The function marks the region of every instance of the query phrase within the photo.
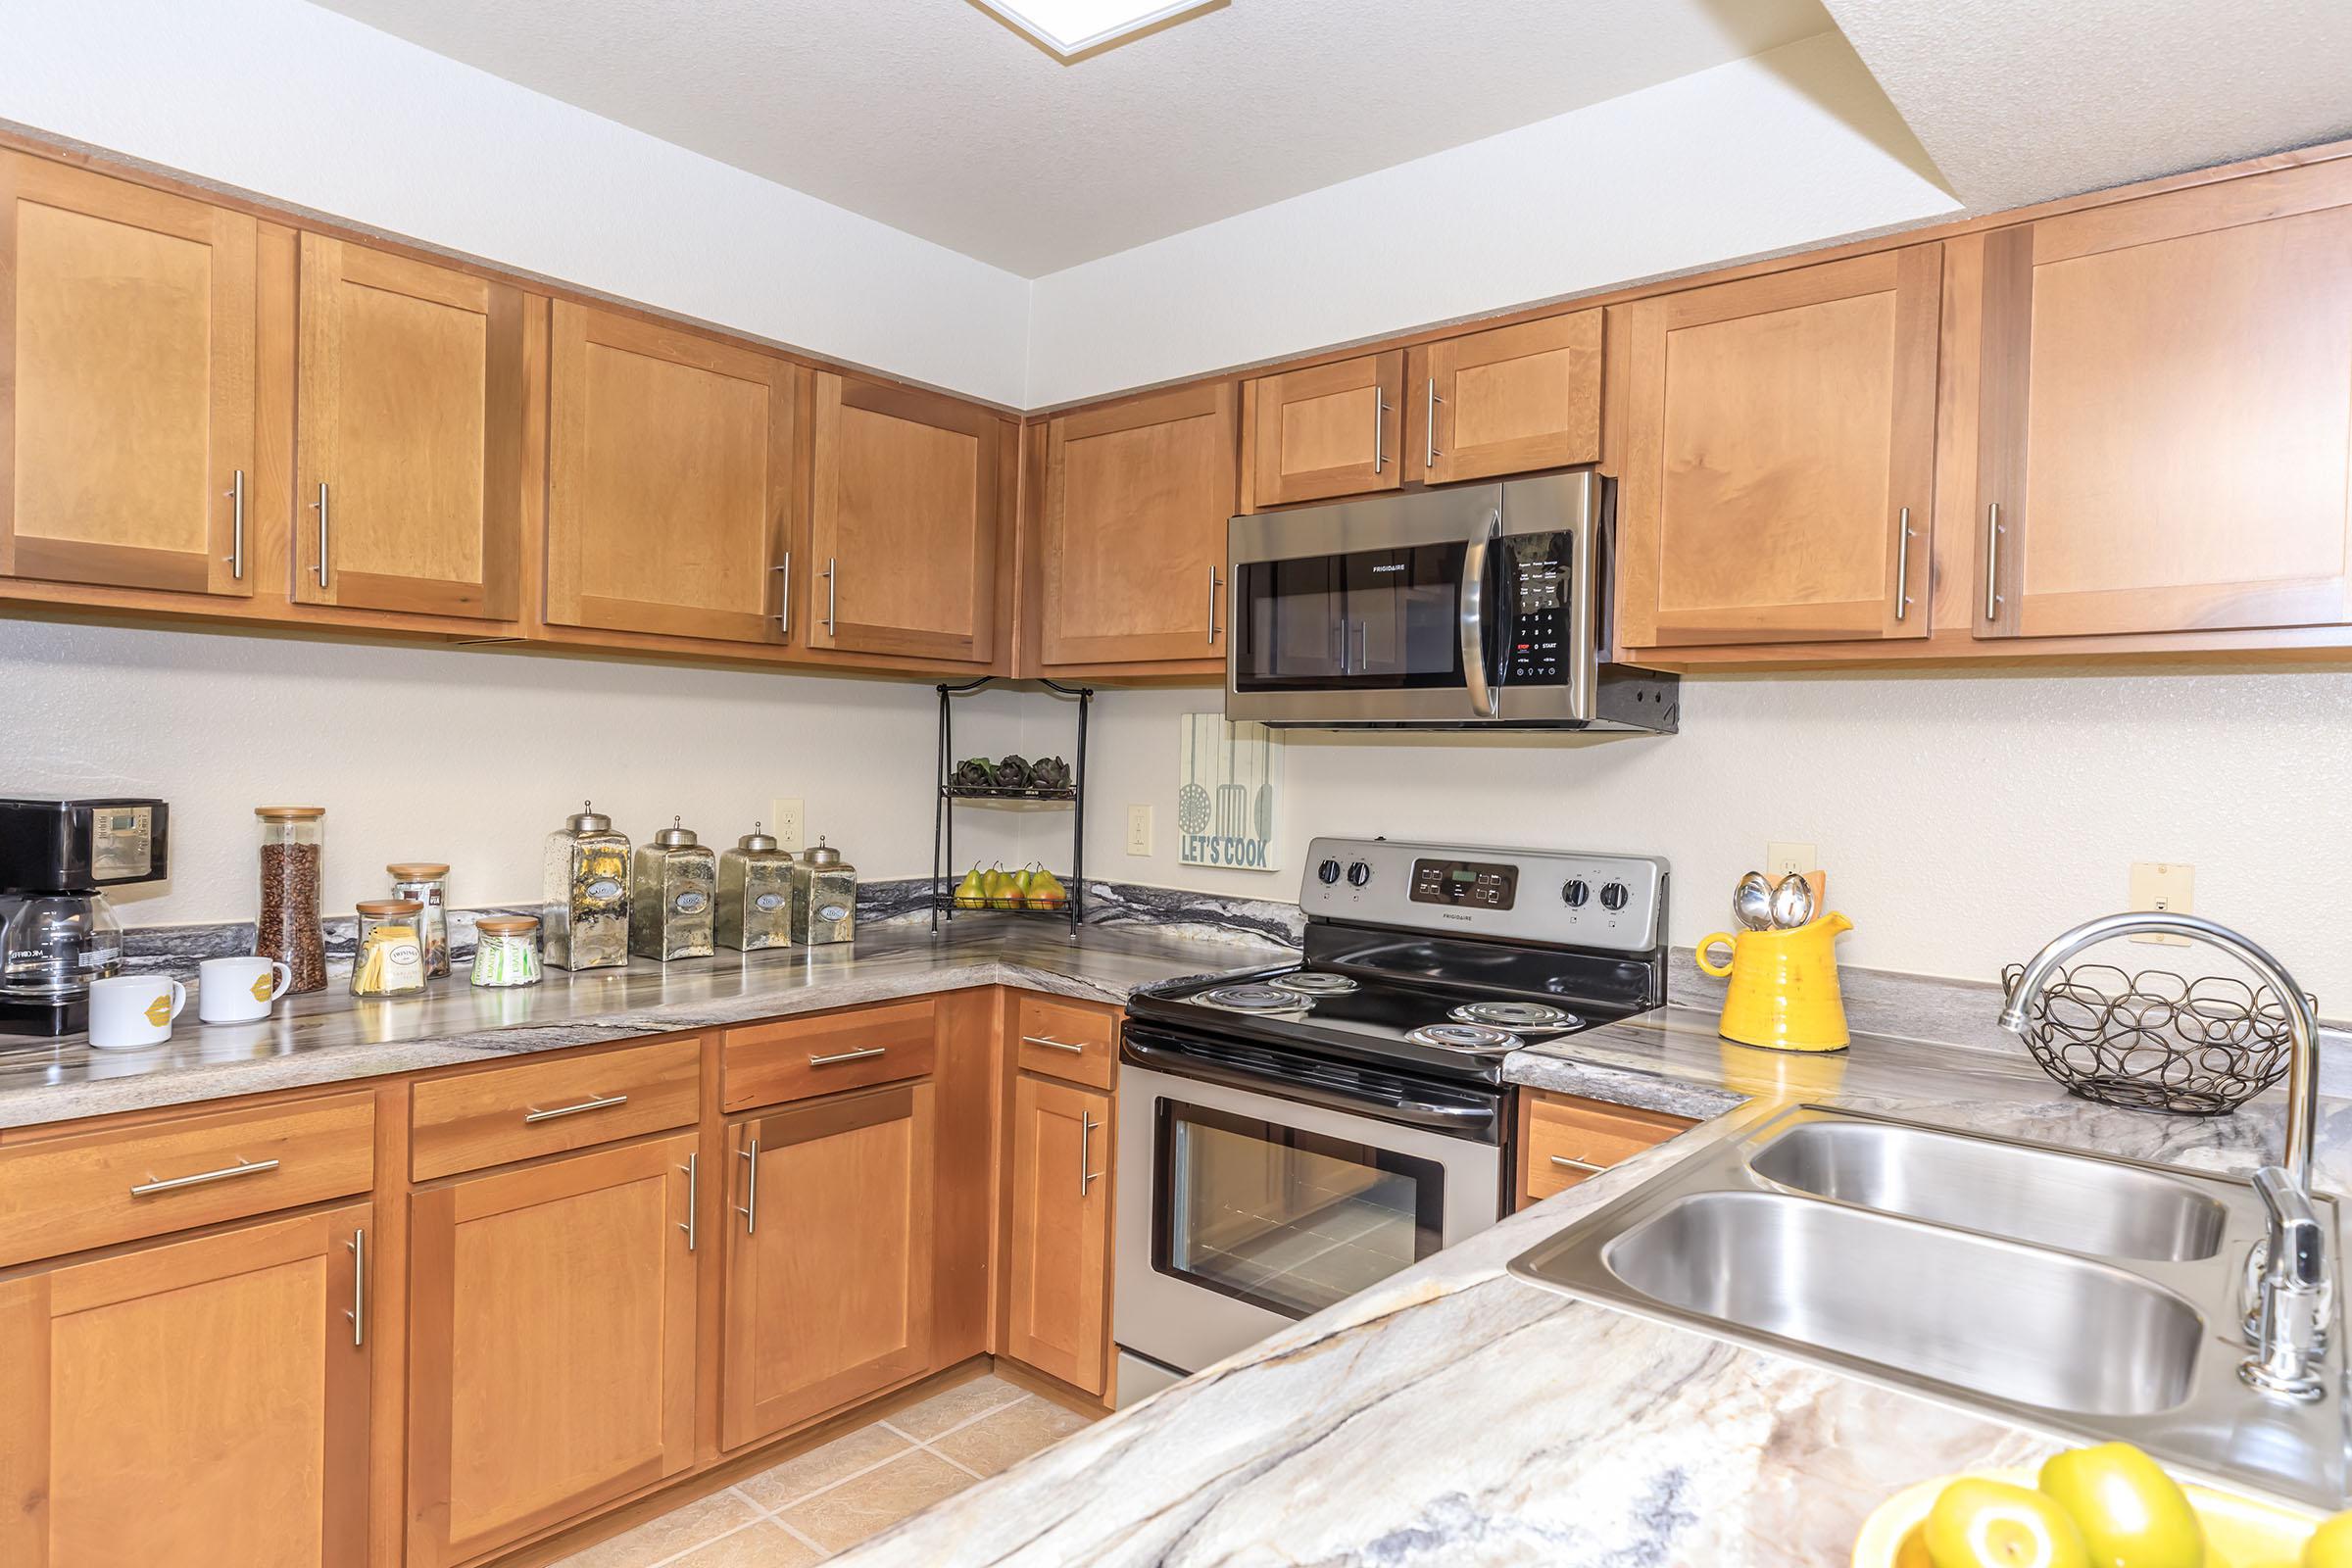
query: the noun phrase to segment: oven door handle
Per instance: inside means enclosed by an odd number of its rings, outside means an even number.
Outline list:
[[[1276,1091],[1290,1098],[1335,1109],[1371,1111],[1390,1120],[1480,1138],[1498,1125],[1499,1110],[1479,1104],[1446,1105],[1422,1101],[1354,1093],[1323,1083],[1296,1080],[1276,1074],[1246,1071],[1182,1051],[1149,1044],[1129,1034],[1123,1044],[1124,1056],[1140,1065],[1156,1068],[1178,1076],[1244,1090]]]
[[[1464,684],[1474,715],[1494,719],[1498,713],[1498,695],[1489,675],[1487,644],[1486,575],[1494,541],[1500,534],[1501,514],[1498,508],[1490,514],[1485,535],[1467,544],[1459,592],[1459,643]]]

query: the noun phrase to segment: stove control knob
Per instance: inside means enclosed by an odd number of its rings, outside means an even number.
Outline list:
[[[1574,878],[1564,884],[1561,894],[1564,902],[1572,908],[1580,908],[1590,900],[1591,890],[1589,885],[1583,878]]]
[[[1621,882],[1612,881],[1603,887],[1600,894],[1601,903],[1606,909],[1612,912],[1622,911],[1630,901],[1630,892],[1627,886]]]
[[[1349,865],[1347,872],[1348,880],[1352,887],[1363,888],[1371,880],[1372,868],[1366,861],[1356,860]]]
[[[1316,873],[1320,882],[1328,886],[1337,883],[1342,873],[1341,863],[1335,858],[1325,858],[1319,865]]]

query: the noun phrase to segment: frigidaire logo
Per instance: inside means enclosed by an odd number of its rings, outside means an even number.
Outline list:
[[[1376,573],[1389,572],[1397,572],[1405,569],[1401,564],[1374,565],[1371,569]]]

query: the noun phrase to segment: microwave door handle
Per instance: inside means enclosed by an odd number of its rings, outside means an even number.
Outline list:
[[[1498,716],[1498,697],[1490,678],[1487,659],[1486,573],[1493,543],[1499,533],[1500,512],[1492,513],[1486,536],[1472,541],[1467,547],[1459,599],[1460,655],[1465,686],[1474,715],[1489,718]]]

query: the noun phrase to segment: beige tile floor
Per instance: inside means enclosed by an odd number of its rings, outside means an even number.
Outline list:
[[[1084,1426],[1088,1418],[986,1375],[844,1435],[721,1491],[699,1498],[565,1559],[555,1568],[802,1568],[847,1548]]]

